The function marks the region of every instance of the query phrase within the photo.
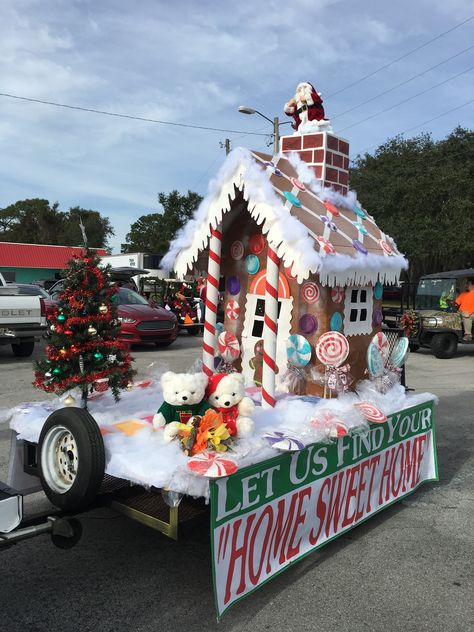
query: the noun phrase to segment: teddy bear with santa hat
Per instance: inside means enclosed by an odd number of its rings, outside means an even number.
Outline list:
[[[323,130],[327,131],[331,131],[331,127],[328,119],[326,119],[321,94],[317,92],[313,85],[308,82],[303,82],[298,84],[295,95],[284,107],[285,114],[293,117],[295,122],[292,127],[299,133],[306,133]]]
[[[222,418],[231,436],[246,437],[252,434],[254,427],[254,423],[251,417],[255,407],[253,401],[245,395],[244,376],[237,373],[219,373],[210,376],[206,393],[207,402],[217,411],[222,414]]]

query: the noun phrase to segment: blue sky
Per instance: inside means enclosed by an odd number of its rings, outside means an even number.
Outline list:
[[[197,190],[201,194],[225,157],[219,143],[229,136],[233,145],[265,150],[266,136],[244,135],[249,131],[271,132],[262,118],[237,113],[239,104],[251,105],[271,118],[277,114],[284,119],[283,107],[300,81],[311,81],[321,93],[334,129],[350,141],[352,155],[372,149],[394,135],[440,115],[444,116],[407,132],[407,137],[429,130],[436,139],[446,136],[457,124],[474,128],[474,102],[459,108],[474,98],[474,47],[474,19],[348,89],[343,88],[473,16],[472,0],[429,1],[339,0],[241,0],[237,3],[202,0],[176,0],[172,3],[159,0],[2,0],[0,7],[0,93],[174,122],[237,130],[233,133],[197,130],[116,118],[0,97],[0,208],[27,197],[42,197],[59,202],[62,211],[77,205],[98,210],[109,217],[117,235],[110,242],[117,253],[132,222],[141,215],[158,211],[157,192]],[[382,96],[376,96],[417,75],[421,76]],[[370,117],[402,101],[391,111]]]

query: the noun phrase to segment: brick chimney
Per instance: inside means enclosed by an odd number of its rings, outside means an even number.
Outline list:
[[[349,144],[347,140],[338,137],[331,132],[321,131],[321,132],[281,136],[281,154],[286,157],[292,152],[297,152],[302,160],[306,162],[314,171],[317,178],[325,187],[331,187],[345,195],[348,191],[349,153]]]

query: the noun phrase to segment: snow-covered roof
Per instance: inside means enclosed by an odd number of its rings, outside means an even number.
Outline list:
[[[393,240],[379,229],[374,220],[359,204],[354,191],[344,196],[331,189],[322,188],[313,171],[296,154],[289,159],[283,158],[273,159],[269,155],[238,148],[227,157],[214,181],[210,182],[208,193],[196,211],[192,220],[181,230],[161,264],[165,268],[174,268],[179,278],[184,276],[197,259],[199,253],[208,246],[211,226],[215,228],[221,223],[223,214],[231,210],[238,189],[247,203],[248,211],[290,272],[301,282],[312,273],[319,274],[321,283],[332,286],[373,283],[378,280],[384,283],[396,283],[402,270],[408,266],[406,259],[399,253]]]

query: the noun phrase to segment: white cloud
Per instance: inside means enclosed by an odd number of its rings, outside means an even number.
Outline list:
[[[373,0],[350,2],[338,0],[268,0],[264,3],[242,0],[232,5],[206,0],[171,3],[143,0],[138,4],[112,0],[71,2],[67,0],[17,0],[13,3],[0,3],[0,91],[149,118],[239,130],[271,131],[271,126],[256,116],[244,117],[235,110],[243,102],[272,117],[279,114],[299,81],[308,79],[322,92],[328,116],[345,110],[429,65],[433,57],[442,61],[472,40],[474,21],[352,89],[330,98],[332,93],[461,21],[470,5],[456,0],[458,12],[448,17],[441,7],[428,10],[429,0],[400,0],[394,5]],[[0,98],[0,182],[0,208],[22,197],[40,195],[59,200],[63,206],[76,204],[104,210],[118,227],[117,245],[138,215],[156,209],[156,192],[177,188],[184,192],[196,182],[203,193],[209,176],[201,177],[218,155],[220,139],[243,135],[200,131],[103,116]],[[467,75],[441,89],[346,132],[355,153],[425,119],[468,98],[471,78]],[[408,88],[395,95],[389,95],[336,122],[344,127],[412,93]],[[265,148],[265,138],[248,136],[234,141],[254,148]],[[463,67],[460,58],[436,74],[446,78]],[[460,110],[451,121],[468,125],[474,122],[469,111]],[[449,130],[449,116],[433,130]]]

